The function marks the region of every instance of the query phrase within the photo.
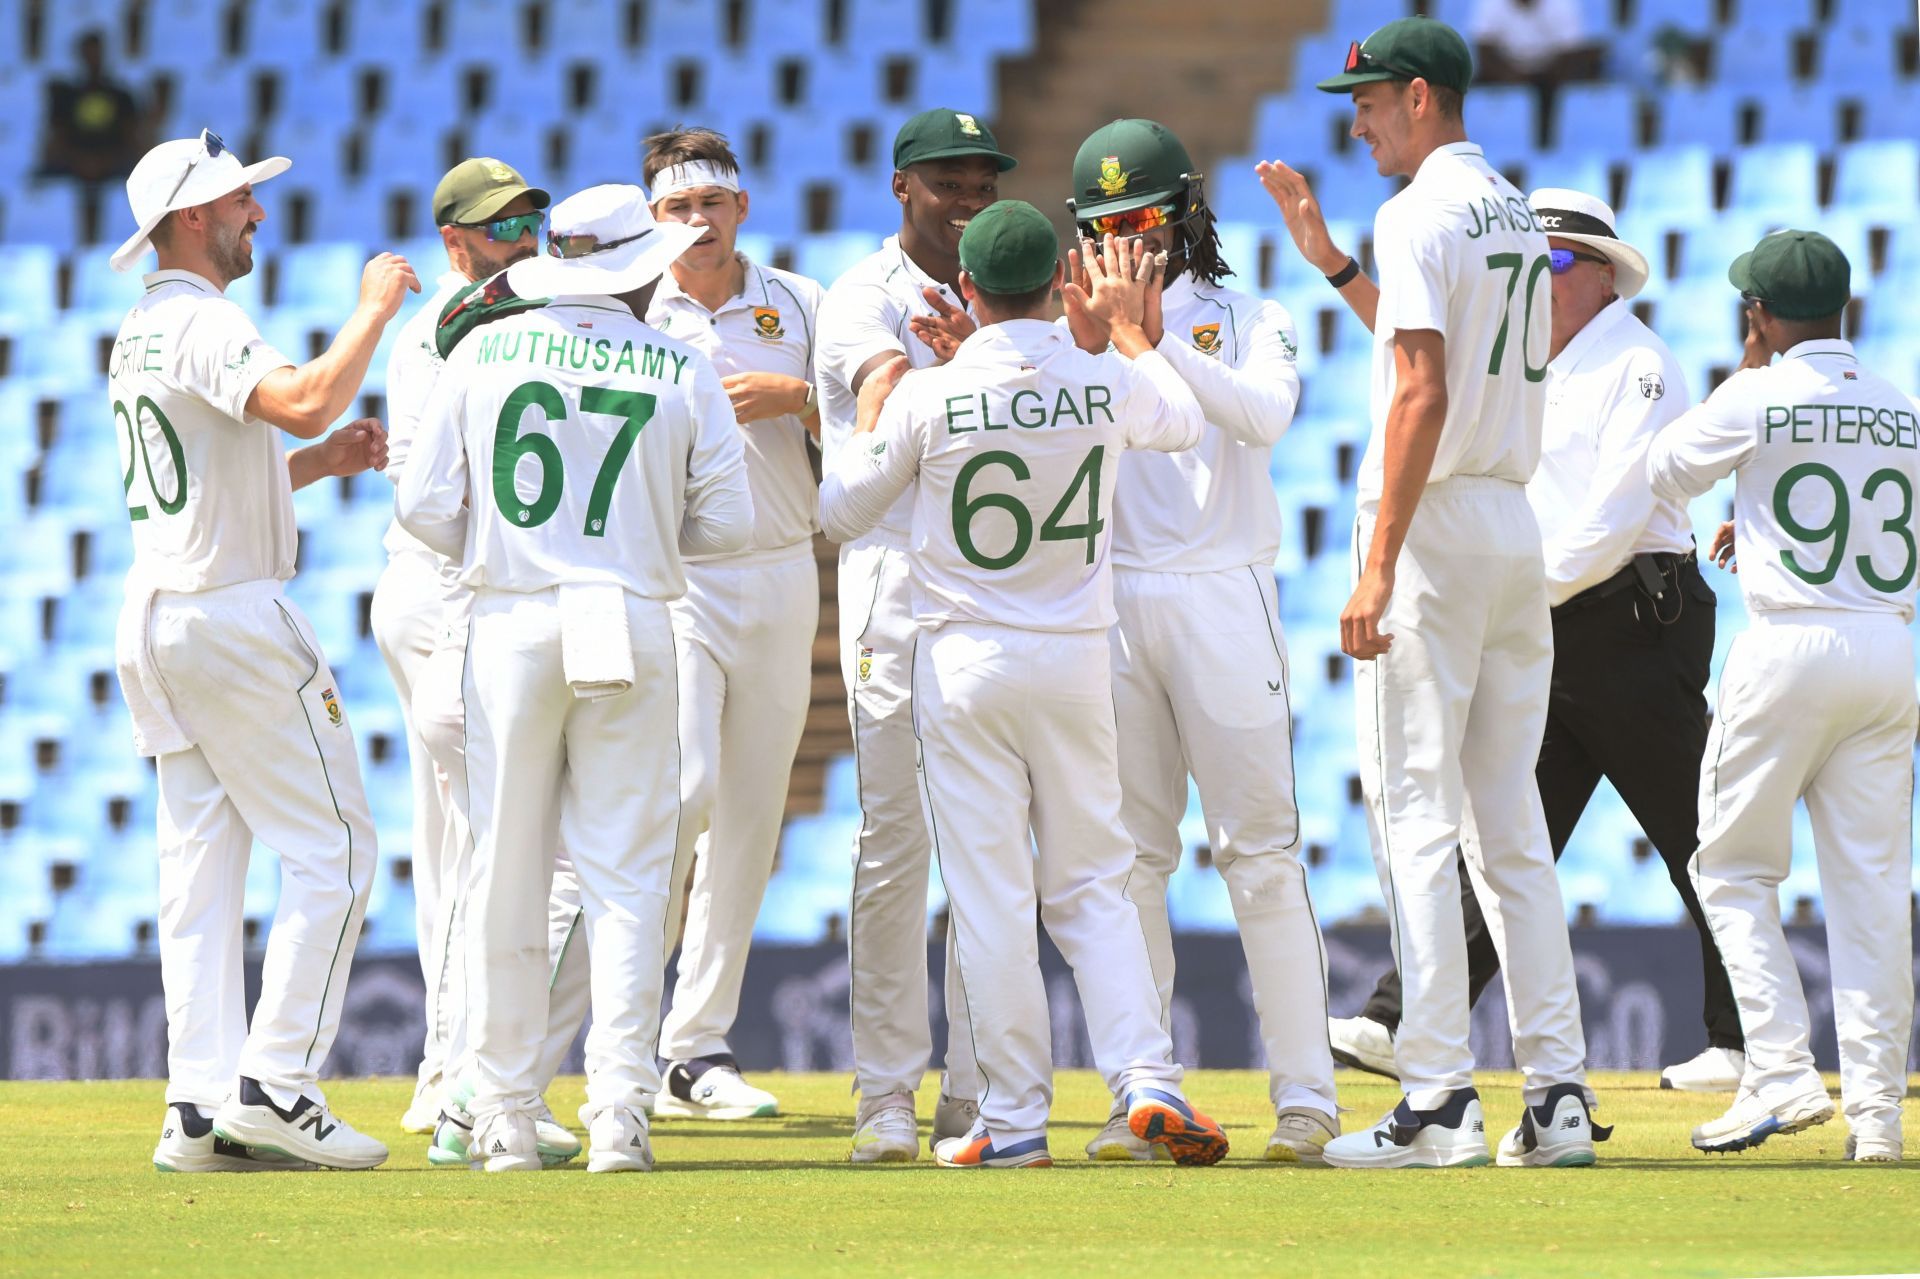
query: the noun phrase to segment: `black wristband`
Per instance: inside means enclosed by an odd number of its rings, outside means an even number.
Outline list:
[[[1349,255],[1345,266],[1335,274],[1326,276],[1328,283],[1336,289],[1343,288],[1358,276],[1360,272],[1358,261]]]

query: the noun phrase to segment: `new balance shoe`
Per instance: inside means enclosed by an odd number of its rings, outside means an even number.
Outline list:
[[[1475,1088],[1456,1089],[1441,1107],[1417,1112],[1404,1098],[1394,1110],[1369,1129],[1331,1139],[1323,1149],[1326,1164],[1336,1168],[1473,1167],[1492,1162],[1486,1141],[1482,1108]]]
[[[1392,1033],[1380,1023],[1365,1017],[1328,1020],[1329,1045],[1335,1061],[1349,1067],[1395,1079],[1399,1078]]]
[[[940,1139],[933,1144],[938,1166],[961,1168],[1005,1168],[1052,1167],[1052,1161],[1045,1136],[1015,1142],[997,1148],[989,1134],[982,1130],[966,1136]]]
[[[664,1116],[733,1120],[778,1116],[778,1100],[773,1094],[747,1083],[740,1074],[732,1057],[675,1061],[669,1068],[666,1078],[667,1089],[653,1100],[653,1114]]]
[[[1128,1124],[1128,1112],[1124,1105],[1116,1103],[1104,1127],[1085,1147],[1089,1158],[1096,1161],[1120,1161],[1151,1162],[1157,1160],[1169,1160],[1173,1157],[1166,1145],[1153,1143],[1135,1136]]]
[[[302,1094],[290,1109],[278,1107],[254,1079],[241,1077],[237,1091],[219,1109],[212,1122],[214,1135],[229,1142],[274,1152],[286,1158],[340,1170],[366,1170],[380,1165],[389,1155],[384,1144],[361,1133],[329,1111],[326,1106]]]
[[[1903,1157],[1902,1141],[1899,1135],[1885,1136],[1863,1135],[1850,1132],[1846,1140],[1844,1158],[1849,1161],[1880,1163],[1902,1162]]]
[[[936,1106],[933,1125],[933,1140],[937,1141],[949,1138],[970,1136],[977,1125],[979,1111],[977,1099],[952,1095],[942,1090]]]
[[[1660,1088],[1665,1089],[1698,1092],[1736,1092],[1745,1072],[1746,1059],[1743,1050],[1709,1047],[1691,1059],[1665,1068],[1660,1075]]]
[[[1496,1160],[1501,1167],[1563,1167],[1592,1166],[1596,1161],[1594,1144],[1611,1138],[1612,1128],[1593,1124],[1584,1088],[1571,1084],[1554,1085],[1540,1104],[1524,1107],[1521,1122],[1501,1140]]]
[[[433,1133],[436,1129],[441,1107],[441,1100],[437,1089],[422,1085],[417,1089],[401,1120],[401,1129],[411,1134],[423,1135]]]
[[[1205,1166],[1217,1163],[1229,1152],[1229,1142],[1220,1126],[1211,1119],[1197,1111],[1179,1094],[1165,1088],[1148,1086],[1132,1089],[1126,1095],[1128,1126],[1135,1137],[1157,1145],[1164,1145],[1176,1164]]]
[[[900,1092],[887,1094],[862,1102],[857,1114],[849,1160],[856,1163],[910,1162],[918,1158],[919,1148],[917,1125],[911,1093]]]
[[[647,1119],[636,1111],[623,1107],[604,1109],[594,1117],[589,1127],[588,1171],[592,1173],[651,1172],[654,1166]]]
[[[1278,1111],[1276,1127],[1266,1147],[1265,1160],[1276,1162],[1295,1162],[1319,1165],[1325,1163],[1324,1150],[1328,1142],[1339,1134],[1339,1118],[1309,1107],[1288,1107]]]
[[[256,1149],[230,1142],[214,1133],[212,1119],[194,1104],[169,1103],[162,1133],[153,1155],[154,1166],[161,1172],[200,1173],[291,1171],[310,1171],[316,1167],[312,1163],[286,1157],[270,1150]]]
[[[1757,1094],[1748,1094],[1737,1099],[1732,1107],[1719,1118],[1697,1127],[1692,1132],[1691,1145],[1704,1152],[1723,1153],[1741,1151],[1760,1145],[1772,1136],[1795,1133],[1828,1122],[1836,1115],[1833,1102],[1822,1089],[1771,1107],[1762,1102]]]
[[[436,1167],[466,1167],[475,1160],[471,1150],[474,1119],[461,1103],[449,1097],[442,1109],[428,1153],[429,1164]],[[557,1122],[543,1100],[532,1114],[537,1152],[544,1167],[554,1167],[565,1163],[581,1154],[582,1145],[576,1136]]]
[[[480,1117],[475,1125],[470,1152],[471,1159],[487,1173],[539,1172],[544,1166],[538,1152],[533,1116],[529,1113],[503,1111]]]

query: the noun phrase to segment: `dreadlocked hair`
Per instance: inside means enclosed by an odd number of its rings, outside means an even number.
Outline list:
[[[1197,228],[1190,226],[1185,233],[1188,272],[1212,285],[1218,285],[1234,272],[1224,258],[1214,215],[1210,207],[1203,207],[1198,216]]]

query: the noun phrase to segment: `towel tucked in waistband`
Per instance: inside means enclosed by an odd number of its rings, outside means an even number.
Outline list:
[[[561,628],[563,674],[577,698],[595,699],[627,693],[633,686],[635,674],[624,587],[610,583],[561,584],[557,589]]]

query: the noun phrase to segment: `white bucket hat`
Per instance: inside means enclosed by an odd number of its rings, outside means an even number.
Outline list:
[[[508,284],[520,297],[552,297],[587,294],[618,295],[637,289],[660,277],[679,256],[705,233],[705,228],[654,219],[643,187],[627,184],[604,184],[582,190],[554,205],[550,212],[546,253],[514,263],[507,271]]]
[[[150,233],[169,212],[205,204],[250,184],[257,183],[285,172],[292,162],[284,157],[273,157],[245,166],[211,130],[205,130],[196,138],[170,140],[156,145],[137,163],[126,182],[128,198],[138,229],[110,258],[110,266],[121,273],[132,268],[151,248]]]
[[[1602,200],[1575,190],[1560,188],[1541,188],[1530,194],[1529,202],[1543,231],[1549,236],[1573,241],[1597,250],[1614,266],[1616,295],[1625,300],[1634,297],[1645,287],[1650,273],[1648,261],[1641,251],[1617,237],[1614,211]]]

